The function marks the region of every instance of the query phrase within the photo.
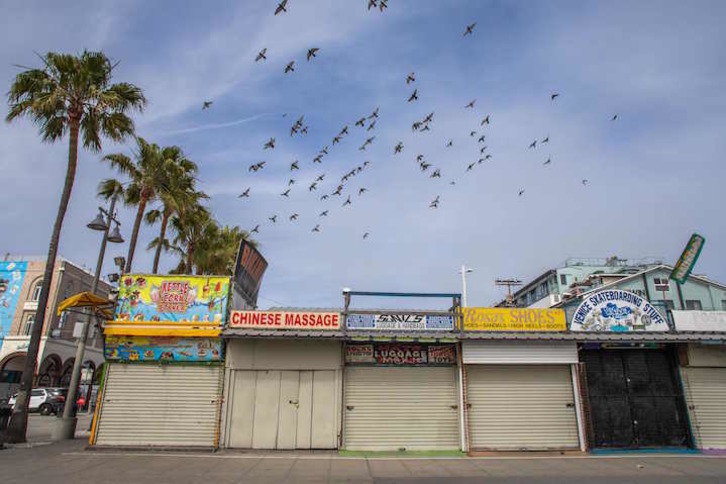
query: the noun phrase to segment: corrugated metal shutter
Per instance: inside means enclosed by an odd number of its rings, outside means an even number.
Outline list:
[[[578,364],[577,346],[575,342],[565,342],[557,341],[549,342],[527,341],[464,341],[462,345],[462,355],[464,364]]]
[[[492,365],[488,366],[470,366],[466,368],[468,393],[470,437],[472,449],[531,450],[578,448],[579,443],[570,366],[565,365],[539,366],[523,366]]]
[[[707,449],[721,449],[726,448],[726,368],[696,368],[690,367],[681,369],[693,434],[698,448]]]
[[[428,450],[460,448],[459,439],[459,413],[457,397],[456,367],[403,368],[383,367],[347,367],[345,378],[345,408],[344,441],[346,450]]]
[[[222,366],[119,364],[110,364],[98,425],[96,445],[209,446],[215,446],[219,402],[221,387]]]

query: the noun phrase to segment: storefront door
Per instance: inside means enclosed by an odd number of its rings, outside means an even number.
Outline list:
[[[594,447],[636,448],[649,447],[686,447],[690,442],[683,395],[670,351],[658,349],[647,350],[637,349],[600,349],[583,351],[582,358],[586,366],[587,381],[592,429],[590,439]]]

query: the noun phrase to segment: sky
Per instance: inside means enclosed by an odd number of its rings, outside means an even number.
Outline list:
[[[251,230],[269,264],[260,293],[259,306],[341,307],[343,290],[410,292],[461,292],[461,264],[473,269],[467,278],[469,306],[492,305],[505,295],[494,278],[515,277],[526,281],[572,257],[658,258],[673,265],[693,231],[707,238],[696,272],[726,283],[726,269],[720,248],[726,245],[723,180],[726,173],[726,65],[724,59],[726,3],[718,1],[617,1],[389,0],[387,11],[367,10],[367,0],[289,0],[286,13],[273,15],[276,2],[262,0],[190,2],[80,1],[71,3],[31,1],[7,3],[0,21],[5,40],[0,46],[0,85],[6,93],[21,66],[39,67],[38,53],[101,50],[118,63],[113,79],[141,86],[149,102],[144,113],[134,116],[138,135],[163,146],[177,145],[199,165],[199,187],[210,196],[209,205],[219,222]],[[44,145],[29,120],[0,124],[0,228],[0,252],[16,255],[45,255],[57,208],[67,159],[67,141]],[[60,255],[86,267],[94,266],[101,237],[85,227],[102,203],[96,196],[99,181],[116,175],[101,157],[116,152],[130,153],[134,141],[118,144],[105,140],[102,153],[80,152],[76,182],[61,236]],[[159,228],[143,226],[132,270],[150,273],[153,256],[145,247]],[[330,196],[344,174],[366,161],[371,163],[346,183],[341,196]],[[123,206],[118,212],[127,241],[136,210]],[[127,254],[125,246],[109,246],[103,274],[113,272],[112,257]],[[370,132],[353,124],[379,108],[379,116]],[[290,136],[290,127],[302,114],[309,134]],[[433,112],[428,132],[412,131],[411,124]],[[176,257],[165,253],[161,270],[176,266]],[[432,167],[422,173],[416,160],[420,154]],[[403,301],[402,306],[425,307],[431,301]],[[346,124],[349,132],[336,145],[331,142]],[[311,160],[327,145],[328,153],[318,165]],[[312,46],[321,49],[309,63],[304,55]],[[249,165],[266,160],[264,169],[250,173]],[[255,62],[257,52],[266,47],[268,60]],[[269,137],[276,137],[275,149],[262,149]],[[477,164],[482,146],[492,158]],[[324,173],[325,179],[311,192],[309,185]],[[289,199],[280,195],[295,177]],[[284,74],[284,67],[294,59],[296,71]],[[373,134],[374,141],[363,152],[358,148]],[[463,36],[466,25],[477,22],[471,35]],[[383,300],[359,304],[390,305],[398,302]],[[300,171],[289,171],[292,161],[299,160]],[[415,83],[405,84],[408,73],[415,72]],[[204,100],[213,100],[211,108],[202,110]],[[417,88],[418,101],[406,101]],[[250,198],[237,198],[248,187]],[[430,178],[437,167],[442,177]],[[489,114],[490,125],[479,124]]]

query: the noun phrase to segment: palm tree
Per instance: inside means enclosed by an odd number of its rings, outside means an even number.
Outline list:
[[[8,93],[9,111],[5,121],[11,122],[20,117],[28,117],[38,126],[42,141],[55,142],[69,134],[69,144],[67,168],[61,197],[50,241],[43,282],[24,367],[16,404],[7,433],[7,439],[11,442],[25,442],[29,397],[40,341],[41,332],[45,317],[61,230],[75,178],[79,140],[84,148],[93,152],[101,151],[103,137],[119,142],[134,134],[134,123],[127,113],[134,110],[143,111],[146,100],[140,88],[128,83],[111,83],[114,66],[102,52],[84,52],[80,55],[62,54],[50,52],[40,57],[43,63],[42,69],[28,68],[17,74]]]
[[[181,212],[172,217],[170,222],[172,227],[176,234],[173,242],[173,246],[182,259],[174,272],[190,274],[193,272],[194,261],[193,256],[196,247],[203,239],[205,230],[209,228],[212,218],[207,208],[202,205],[196,205]]]
[[[242,240],[247,240],[252,246],[257,246],[256,241],[250,239],[247,231],[242,230],[237,226],[226,226],[221,227],[214,222],[214,227],[210,227],[204,232],[204,236],[196,248],[194,256],[196,263],[197,273],[208,275],[233,275],[237,253]]]
[[[147,142],[144,138],[138,137],[137,142],[138,151],[133,154],[134,160],[122,153],[110,154],[103,158],[121,173],[129,177],[130,181],[125,193],[125,203],[129,205],[138,207],[129,245],[129,250],[124,271],[127,273],[131,271],[132,264],[140,227],[147,205],[153,201],[170,186],[170,180],[181,166],[186,166],[188,170],[196,172],[196,165],[185,158],[178,147],[161,148],[156,144]]]

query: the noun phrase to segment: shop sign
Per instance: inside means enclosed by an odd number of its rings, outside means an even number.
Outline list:
[[[453,316],[410,314],[395,314],[381,313],[379,314],[349,314],[346,319],[346,323],[347,329],[356,330],[432,330],[450,331],[455,328],[454,320]]]
[[[463,322],[463,329],[469,331],[505,331],[524,332],[563,331],[567,330],[565,315],[563,309],[533,309],[511,308],[462,308]]]
[[[27,261],[0,261],[0,343],[4,336],[9,334],[16,309],[21,292],[25,275],[27,270]]]
[[[570,327],[572,331],[604,332],[659,331],[668,331],[669,327],[664,317],[645,299],[629,291],[617,290],[604,290],[586,297],[578,307],[571,321]]]
[[[188,276],[168,276],[134,275],[123,275],[120,282],[116,313],[116,322],[134,321],[153,322],[210,322],[222,324],[227,310],[229,290],[229,278],[223,277]]]
[[[249,307],[255,307],[257,302],[258,295],[264,273],[268,265],[268,263],[258,250],[245,240],[242,239],[236,260],[233,278],[235,282],[235,291],[239,292]]]
[[[196,362],[211,362],[222,361],[222,340],[215,338],[150,337],[107,335],[105,339],[105,357],[107,361],[122,361],[126,362],[147,361],[173,361]]]
[[[680,284],[684,284],[686,281],[696,263],[705,242],[705,238],[699,234],[693,233],[690,239],[682,254],[676,264],[669,278],[676,280]]]
[[[674,310],[672,312],[675,328],[678,331],[724,332],[726,332],[726,311],[695,311],[691,310],[685,311],[680,311]]]
[[[308,312],[260,311],[232,311],[230,318],[230,327],[235,328],[252,328],[275,329],[279,330],[290,329],[331,330],[336,330],[340,329],[340,313],[330,312]]]
[[[411,343],[372,343],[368,344],[350,344],[346,346],[345,359],[347,364],[370,364],[400,366],[445,365],[451,365],[456,363],[456,354],[455,345],[434,345]]]

